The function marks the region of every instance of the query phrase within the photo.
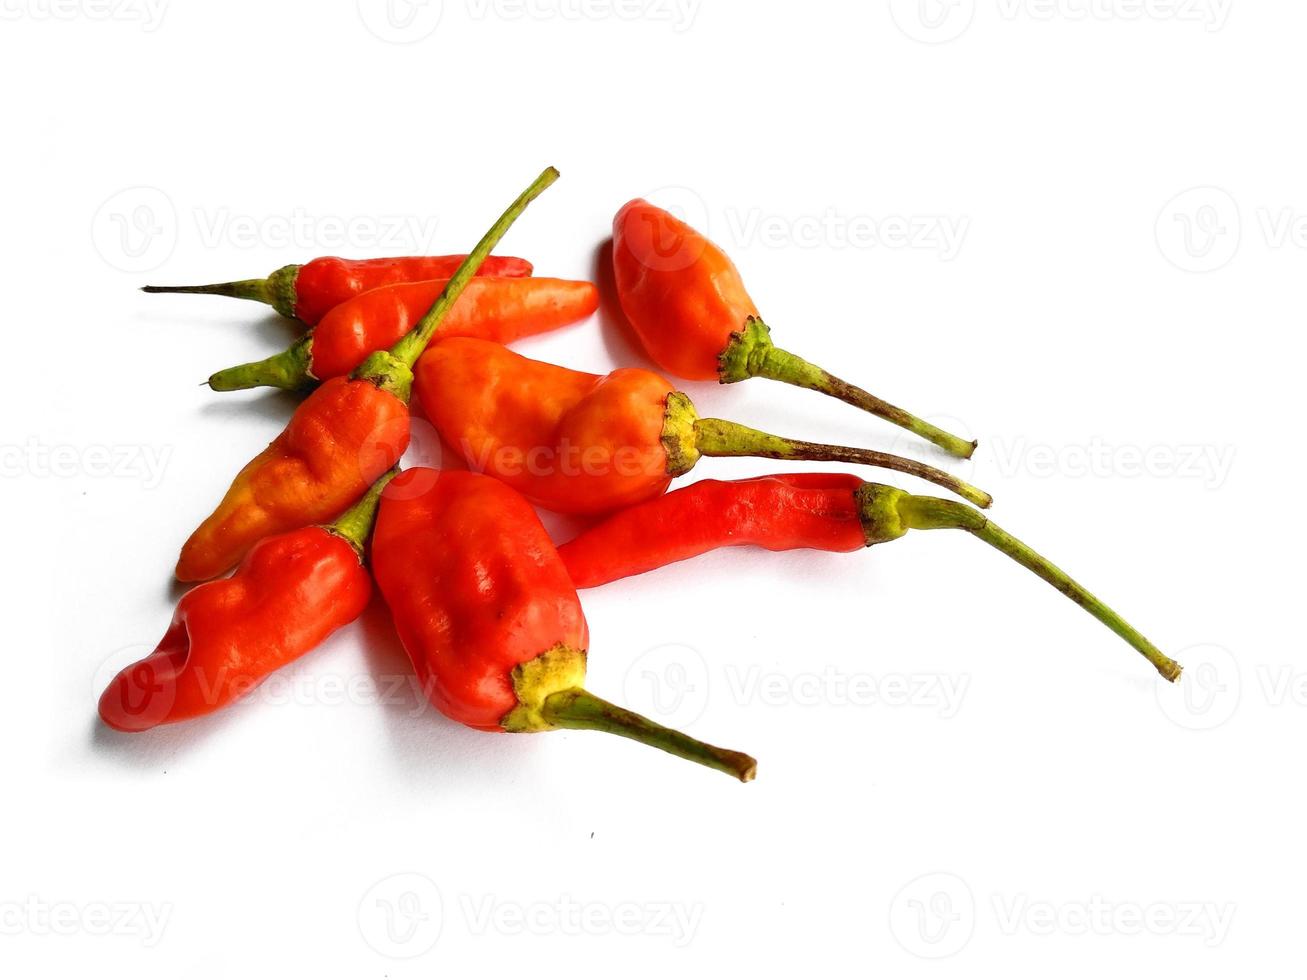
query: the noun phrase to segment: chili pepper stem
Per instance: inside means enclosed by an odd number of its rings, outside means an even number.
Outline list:
[[[276,271],[266,278],[200,285],[178,286],[157,286],[149,285],[142,287],[142,291],[149,293],[175,293],[206,294],[250,300],[273,306],[280,314],[291,318],[295,318],[295,282],[300,265],[288,265]]]
[[[766,378],[827,394],[910,431],[951,454],[963,458],[970,458],[977,444],[954,435],[835,376],[795,354],[775,346],[771,341],[769,328],[760,318],[748,317],[742,330],[732,334],[730,342],[719,357],[718,370],[720,383],[729,384],[755,377]]]
[[[432,307],[413,328],[410,332],[392,347],[391,354],[411,369],[433,337],[441,321],[457,299],[469,281],[475,276],[483,262],[530,203],[559,178],[559,171],[552,166],[545,169],[532,183],[507,209],[481,239],[454,273]]]
[[[697,417],[688,398],[680,392],[673,392],[667,399],[663,440],[667,452],[669,475],[677,476],[689,470],[700,456],[736,457],[745,456],[775,459],[844,462],[878,467],[914,476],[950,490],[979,507],[988,508],[993,502],[989,494],[954,476],[927,464],[891,454],[871,450],[808,442],[776,436],[727,420]]]
[[[540,709],[542,717],[554,727],[571,729],[600,731],[625,737],[735,777],[742,782],[752,781],[756,774],[756,760],[746,754],[710,745],[658,724],[638,714],[610,703],[579,687],[554,693],[545,699]]]
[[[441,322],[490,253],[529,204],[561,176],[553,166],[547,168],[514,201],[491,227],[455,271],[432,306],[410,331],[389,350],[370,354],[349,377],[359,380],[366,380],[406,402],[410,399],[413,377],[413,367],[435,334]]]
[[[362,561],[364,554],[365,545],[374,524],[382,493],[387,485],[399,472],[399,467],[394,467],[381,476],[356,503],[333,523],[326,526],[326,530],[340,537],[350,544]]]
[[[1123,639],[1147,659],[1166,680],[1174,682],[1180,678],[1183,667],[1162,652],[1114,611],[1058,567],[978,512],[954,501],[894,492],[902,495],[893,502],[899,518],[907,529],[956,529],[965,530],[1009,557],[1051,585]],[[864,513],[867,501],[863,497]]]
[[[311,386],[316,381],[311,372],[312,346],[312,335],[309,334],[297,341],[289,348],[263,360],[244,364],[219,371],[210,376],[206,384],[214,391],[232,391],[260,387],[273,387],[285,390],[298,390]]]

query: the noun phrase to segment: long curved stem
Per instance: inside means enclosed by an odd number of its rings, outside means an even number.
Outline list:
[[[757,317],[749,317],[741,331],[732,334],[730,342],[719,358],[719,378],[724,383],[732,383],[754,377],[766,378],[827,394],[910,431],[955,456],[969,459],[978,443],[954,435],[838,377],[797,355],[772,344],[769,327]]]
[[[606,732],[628,738],[735,777],[744,783],[756,776],[756,760],[746,754],[713,746],[658,724],[638,714],[610,703],[578,687],[550,694],[541,705],[541,715],[555,727]]]
[[[527,189],[515,200],[486,233],[455,271],[432,306],[413,328],[391,348],[390,353],[394,358],[411,368],[426,348],[446,314],[456,301],[467,284],[475,276],[483,262],[530,203],[560,177],[558,170],[551,166],[545,169]]]
[[[1182,666],[1167,656],[1112,609],[1055,565],[981,514],[954,501],[913,495],[905,495],[897,501],[898,514],[907,527],[917,529],[951,528],[965,530],[1009,557],[1051,585],[1119,636],[1145,657],[1166,680],[1175,681],[1181,676]]]
[[[872,450],[809,442],[776,436],[729,421],[708,418],[694,420],[695,447],[700,454],[708,456],[749,456],[776,459],[846,462],[882,468],[914,476],[950,490],[979,507],[986,508],[993,504],[991,495],[946,472],[915,460]]]

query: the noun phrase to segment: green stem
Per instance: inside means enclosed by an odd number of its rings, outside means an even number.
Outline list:
[[[467,283],[475,276],[483,262],[527,206],[559,177],[559,171],[549,166],[509,207],[486,233],[455,271],[433,305],[405,337],[401,338],[390,350],[391,356],[411,369],[430,342],[443,318],[459,297]]]
[[[365,545],[373,527],[381,496],[385,486],[399,473],[399,467],[394,467],[381,476],[355,504],[326,529],[342,538],[351,545],[363,561]]]
[[[724,420],[698,418],[693,423],[694,447],[700,455],[726,457],[750,456],[773,459],[841,462],[878,467],[914,476],[950,490],[979,507],[988,508],[993,502],[989,494],[950,474],[924,463],[895,455],[871,450],[802,441],[777,436]]]
[[[719,359],[719,377],[722,383],[732,383],[754,377],[763,377],[827,394],[908,430],[955,456],[969,459],[978,443],[954,435],[842,379],[790,352],[777,347],[771,342],[769,328],[758,318],[750,316],[742,330],[734,334]]]
[[[751,781],[756,775],[756,760],[746,754],[710,745],[658,724],[640,715],[612,704],[579,687],[550,694],[541,705],[541,714],[551,725],[561,728],[599,731],[626,737],[685,759],[733,776],[743,782]]]
[[[1058,567],[978,512],[956,502],[937,498],[904,494],[897,502],[897,510],[904,526],[915,529],[949,528],[965,530],[1009,557],[1051,585],[1119,636],[1145,657],[1166,680],[1175,681],[1179,679],[1183,667],[1162,652],[1114,611]]]
[[[310,332],[286,350],[262,360],[225,369],[211,375],[207,382],[210,388],[216,391],[233,391],[265,386],[289,390],[299,390],[312,385],[316,381],[311,372],[312,336]]]
[[[157,286],[149,285],[142,287],[142,291],[149,293],[182,293],[216,295],[255,301],[271,305],[284,316],[295,318],[296,293],[295,284],[300,265],[289,265],[277,270],[266,278],[201,285],[177,286]]]

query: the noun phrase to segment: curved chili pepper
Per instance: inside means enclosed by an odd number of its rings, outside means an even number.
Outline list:
[[[967,531],[1022,565],[1071,599],[1136,649],[1169,681],[1178,680],[1182,668],[1071,577],[972,508],[958,502],[909,494],[901,490],[839,474],[806,474],[794,476],[774,476],[728,482],[704,480],[617,513],[558,549],[577,588],[590,588],[728,546],[755,545],[775,551],[806,548],[843,553],[898,538],[911,529],[953,528]]]
[[[284,316],[298,319],[311,326],[317,324],[332,308],[366,291],[388,284],[448,278],[468,258],[463,255],[447,255],[349,260],[336,257],[320,257],[302,265],[294,264],[282,267],[265,278],[192,286],[143,286],[146,293],[185,293],[217,295],[256,301],[269,305]],[[533,272],[531,263],[521,258],[492,256],[486,259],[480,274],[504,277],[527,277]]]
[[[153,653],[119,672],[99,699],[99,715],[108,726],[124,732],[138,732],[211,713],[246,694],[272,672],[306,653],[363,613],[371,594],[371,580],[363,564],[364,545],[370,532],[380,495],[393,473],[376,482],[363,499],[332,525],[307,527],[263,539],[246,556],[232,577],[197,586],[181,598],[170,626]]]
[[[448,282],[444,279],[410,283],[399,283],[372,289],[334,307],[315,327],[288,349],[267,359],[219,371],[209,378],[208,385],[219,392],[263,386],[296,389],[349,373],[374,351],[387,349],[404,336],[430,307]],[[543,278],[478,276],[468,284],[460,301],[441,324],[439,336],[472,336],[504,343],[559,328],[589,317],[598,306],[598,291],[592,282]]]
[[[433,705],[451,719],[483,731],[536,732],[560,728],[599,730],[621,735],[748,781],[755,775],[756,761],[744,754],[708,745],[595,697],[584,689],[589,630],[576,592],[541,522],[526,500],[499,481],[478,474],[414,468],[401,475],[383,497],[372,552],[374,575],[392,614],[400,638]]]
[[[731,422],[697,416],[689,399],[657,373],[625,367],[600,377],[525,358],[497,344],[470,338],[454,338],[434,344],[419,361],[415,379],[426,415],[446,442],[474,468],[497,476],[543,507],[564,513],[587,514],[607,512],[662,494],[674,478],[688,472],[701,456],[758,456],[777,459],[824,460],[866,464],[909,473],[948,488],[983,507],[991,503],[989,495],[933,467],[885,453],[780,438]]]
[[[182,582],[212,578],[231,567],[258,539],[296,527],[328,520],[361,496],[371,483],[399,462],[408,444],[410,423],[408,403],[412,384],[412,367],[482,262],[527,205],[557,179],[558,172],[549,167],[499,218],[450,279],[434,304],[413,330],[387,351],[372,353],[350,376],[335,378],[323,384],[300,404],[284,432],[240,472],[221,502],[184,545],[175,573]]]
[[[665,370],[680,378],[732,383],[755,377],[769,378],[828,394],[902,427],[959,457],[970,457],[976,446],[864,391],[772,343],[768,326],[763,322],[733,263],[719,247],[668,212],[636,198],[619,210],[613,223],[613,256],[616,287],[622,309],[651,358]]]

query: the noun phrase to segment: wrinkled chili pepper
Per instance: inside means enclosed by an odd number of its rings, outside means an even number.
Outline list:
[[[689,471],[701,456],[756,456],[778,459],[840,461],[878,466],[910,474],[946,487],[983,507],[991,503],[989,495],[944,472],[912,460],[873,451],[784,439],[728,421],[697,417],[690,400],[659,375],[642,369],[622,368],[601,377],[529,359],[491,342],[468,338],[455,338],[435,343],[419,361],[415,381],[425,413],[445,441],[476,470],[491,473],[545,508],[565,513],[588,514],[608,512],[663,493],[672,479]]]
[[[448,278],[467,258],[462,255],[446,255],[349,260],[336,257],[321,257],[304,264],[285,265],[265,278],[192,286],[146,286],[141,289],[148,293],[187,293],[216,295],[257,301],[271,306],[284,316],[297,319],[311,326],[317,324],[332,308],[366,291],[388,284]],[[517,257],[491,256],[481,267],[481,274],[503,277],[527,277],[533,272],[530,262]]]
[[[218,392],[266,386],[293,390],[349,373],[374,351],[387,349],[404,336],[431,306],[448,280],[394,284],[367,291],[334,307],[317,325],[288,349],[267,359],[219,371],[209,378],[209,386]],[[545,278],[478,276],[468,284],[461,299],[441,324],[438,336],[472,336],[504,343],[565,326],[590,316],[598,306],[598,293],[593,283]]]
[[[275,670],[312,650],[338,629],[355,620],[367,606],[371,593],[371,579],[363,564],[365,542],[371,530],[381,492],[394,473],[383,476],[358,503],[331,525],[307,527],[263,539],[248,553],[232,577],[195,586],[179,600],[171,625],[152,654],[118,672],[99,700],[99,715],[106,724],[119,731],[136,732],[209,714],[245,695]]]
[[[270,445],[243,468],[214,512],[200,525],[183,546],[175,574],[182,582],[212,578],[234,565],[256,541],[271,534],[329,519],[361,496],[370,484],[399,461],[408,444],[412,367],[482,262],[527,205],[557,179],[558,172],[550,167],[508,207],[449,280],[436,302],[410,333],[388,350],[371,354],[347,377],[331,378],[301,402],[285,430]]]
[[[951,434],[843,380],[772,343],[769,332],[730,258],[715,244],[665,210],[635,198],[618,211],[613,223],[613,257],[616,287],[622,309],[651,358],[666,371],[680,378],[732,383],[755,377],[769,378],[828,394],[902,427],[959,457],[970,457],[976,444]]]
[[[478,730],[526,733],[562,728],[598,730],[624,736],[748,781],[755,775],[756,761],[746,755],[702,743],[600,699],[584,689],[589,630],[575,590],[541,522],[527,501],[505,484],[480,474],[413,468],[401,475],[384,495],[373,544],[372,561],[376,581],[390,609],[402,643],[432,704],[448,717]]]
[[[842,553],[899,538],[910,529],[964,529],[1025,567],[1075,602],[1141,653],[1169,681],[1178,680],[1182,668],[1067,574],[970,507],[954,501],[909,494],[899,489],[839,474],[797,474],[724,482],[707,479],[617,513],[558,549],[577,588],[590,588],[728,546],[753,545],[776,551],[806,548]]]

